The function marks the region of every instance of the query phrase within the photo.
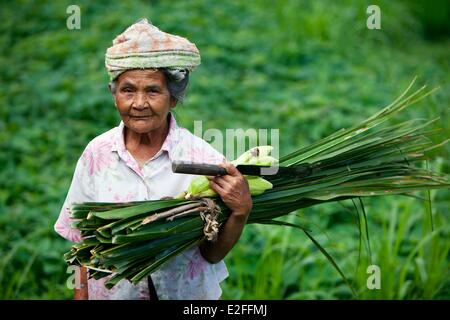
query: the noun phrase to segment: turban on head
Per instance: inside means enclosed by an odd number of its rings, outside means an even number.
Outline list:
[[[145,19],[142,19],[129,27],[121,34],[116,37],[113,41],[113,46],[107,49],[105,61],[106,68],[110,77],[111,81],[118,77],[122,73],[131,69],[162,68],[166,68],[175,72],[180,72],[191,71],[200,64],[200,56],[199,51],[195,45],[185,38],[163,32],[154,26]]]

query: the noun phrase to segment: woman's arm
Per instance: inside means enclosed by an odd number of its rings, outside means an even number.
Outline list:
[[[200,251],[203,257],[210,263],[216,263],[222,260],[230,251],[239,239],[247,221],[250,212],[252,208],[252,201],[247,180],[243,176],[231,163],[226,163],[221,165],[227,169],[228,175],[212,178],[210,180],[211,188],[216,191],[227,206],[232,212],[226,223],[223,225],[215,242],[205,241],[200,245]]]
[[[88,290],[87,273],[87,269],[84,267],[80,267],[79,275],[80,277],[80,287],[79,289],[75,288],[74,291],[74,300],[88,300],[89,296],[88,295]]]
[[[237,218],[233,213],[229,218],[225,224],[220,230],[218,236],[217,241],[213,242],[205,240],[200,244],[199,248],[202,255],[204,259],[211,263],[217,263],[223,259],[231,250],[239,239],[241,235],[243,229],[245,225],[245,221],[241,218]]]

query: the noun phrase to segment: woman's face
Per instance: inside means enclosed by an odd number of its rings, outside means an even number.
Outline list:
[[[176,101],[172,99],[168,90],[164,73],[159,70],[146,69],[144,70],[130,70],[125,72],[118,77],[116,84],[116,90],[114,94],[116,106],[125,125],[129,129],[137,133],[148,133],[164,126],[169,110],[176,106]]]

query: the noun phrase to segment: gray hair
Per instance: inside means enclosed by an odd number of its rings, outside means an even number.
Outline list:
[[[161,68],[157,69],[163,72],[165,76],[167,85],[171,98],[175,99],[178,102],[183,102],[185,97],[189,81],[189,70],[183,69],[173,69]],[[117,87],[117,77],[110,83],[111,93],[115,94]]]

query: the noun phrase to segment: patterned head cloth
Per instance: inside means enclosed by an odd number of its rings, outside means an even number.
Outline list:
[[[160,68],[165,68],[177,72],[191,71],[200,64],[200,56],[199,51],[196,46],[185,38],[163,32],[156,27],[149,23],[147,19],[141,19],[127,29],[113,40],[113,46],[107,49],[106,53],[105,64],[111,81],[118,77],[122,73],[131,69]]]

